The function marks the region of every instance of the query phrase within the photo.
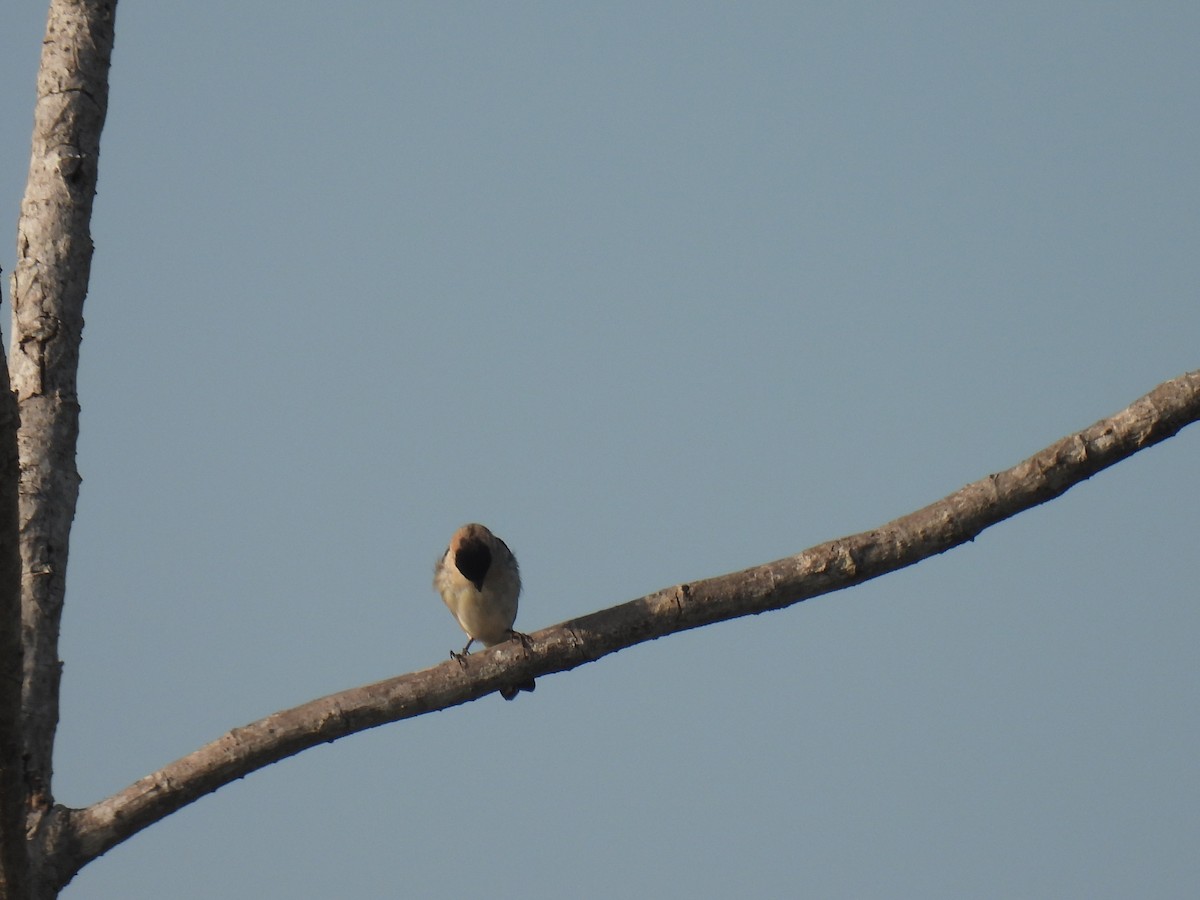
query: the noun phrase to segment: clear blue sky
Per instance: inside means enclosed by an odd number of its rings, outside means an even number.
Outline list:
[[[57,797],[84,806],[243,723],[313,697],[439,663],[462,636],[430,586],[433,563],[456,525],[482,520],[510,542],[526,575],[518,626],[530,631],[670,585],[767,561],[906,513],[1121,408],[1165,379],[1200,366],[1200,7],[1193,3],[818,4],[802,3],[122,3],[94,226],[96,247],[82,366],[81,492],[68,583]],[[536,695],[482,702],[352,737],[261,771],[167,819],[86,868],[63,895],[70,900],[449,897],[1192,898],[1200,881],[1200,552],[1200,429],[1194,428],[959,549],[893,576],[785,611],[674,636],[540,682]],[[45,4],[8,9],[0,42],[0,204],[9,228],[0,250],[7,298]]]

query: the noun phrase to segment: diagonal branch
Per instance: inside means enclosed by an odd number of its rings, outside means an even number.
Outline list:
[[[680,585],[537,632],[524,649],[511,641],[473,656],[465,670],[452,660],[425,670],[324,697],[239,728],[84,810],[56,809],[63,824],[55,867],[69,879],[82,865],[151,824],[200,797],[273,762],[307,749],[369,728],[461,704],[530,677],[569,670],[635,644],[707,624],[782,608],[901,569],[975,538],[985,528],[1057,496],[1101,470],[1171,436],[1200,417],[1200,369],[1165,383],[1118,414],[1057,442],[1007,471],[988,476],[922,509],[873,530],[821,544],[794,556],[716,578]]]
[[[22,559],[23,720],[26,790],[33,821],[52,804],[52,754],[59,709],[60,664],[57,649],[65,583],[70,530],[80,481],[75,465],[79,412],[76,381],[92,247],[89,224],[97,182],[99,142],[107,107],[109,66],[113,44],[115,0],[52,0],[38,75],[30,167],[18,228],[18,256],[12,287],[13,339],[9,369],[20,412],[18,443],[20,466],[20,551]]]

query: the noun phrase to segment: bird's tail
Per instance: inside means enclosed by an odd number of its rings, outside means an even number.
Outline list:
[[[534,692],[536,685],[534,678],[527,681],[516,685],[501,688],[499,692],[504,699],[510,701],[515,699],[520,691]]]

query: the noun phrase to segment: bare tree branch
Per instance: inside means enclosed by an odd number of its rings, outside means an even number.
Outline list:
[[[59,712],[60,664],[57,653],[70,532],[80,482],[75,461],[79,409],[76,376],[92,250],[90,219],[97,181],[99,141],[106,108],[116,0],[52,0],[38,76],[30,168],[18,229],[18,258],[12,285],[13,331],[10,372],[20,411],[18,442],[20,465],[20,550],[23,563],[22,639],[24,643],[23,734],[29,805],[34,816],[52,806],[52,749]]]
[[[1200,417],[1200,369],[1167,382],[1116,415],[1061,440],[1007,471],[985,477],[922,509],[873,530],[821,544],[794,556],[724,576],[680,585],[535,633],[526,647],[512,641],[471,656],[465,669],[454,662],[321,698],[239,728],[84,810],[55,809],[63,823],[56,851],[60,870],[68,878],[86,862],[192,801],[273,762],[307,749],[372,727],[465,703],[516,682],[569,670],[635,644],[707,624],[793,605],[809,598],[848,587],[913,564],[975,538],[985,528],[1057,496],[1106,467],[1171,436]]]

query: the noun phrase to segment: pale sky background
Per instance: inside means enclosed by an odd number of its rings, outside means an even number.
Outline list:
[[[122,0],[94,223],[96,248],[81,371],[83,485],[71,549],[56,789],[62,803],[87,805],[239,725],[327,693],[434,665],[464,639],[430,585],[433,564],[456,525],[482,520],[511,544],[525,572],[519,626],[528,632],[680,582],[743,568],[883,523],[1020,460],[1200,363],[1200,5],[1192,3],[162,3]],[[1195,427],[963,547],[892,576],[784,611],[677,635],[550,678],[510,705],[497,696],[304,752],[205,798],[91,863],[63,894],[68,900],[454,897],[1193,898],[1200,889],[1200,428]],[[9,3],[1,39],[4,325],[46,3]]]

